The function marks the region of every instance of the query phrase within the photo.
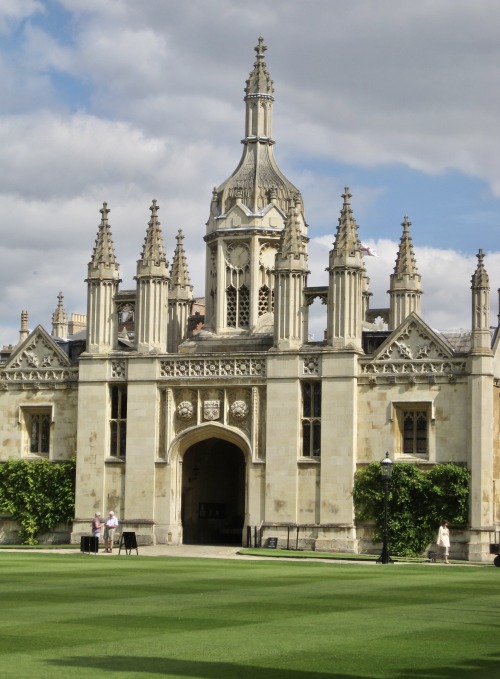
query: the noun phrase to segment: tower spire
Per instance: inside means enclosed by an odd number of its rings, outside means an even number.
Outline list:
[[[150,208],[151,215],[142,251],[141,258],[137,261],[136,288],[136,313],[135,336],[136,348],[138,352],[165,352],[167,348],[167,316],[168,294],[168,267],[158,214],[159,207],[154,199]]]
[[[304,218],[303,204],[298,189],[281,173],[274,156],[274,141],[272,137],[272,110],[274,99],[274,88],[264,57],[267,48],[261,35],[255,48],[256,58],[245,87],[245,132],[242,155],[239,164],[231,176],[212,192],[205,240],[207,244],[206,291],[206,319],[205,330],[212,330],[216,333],[262,332],[263,322],[266,328],[270,327],[265,316],[273,311],[275,283],[274,259],[280,246],[280,238],[288,218],[295,208],[295,198],[299,199],[298,206],[301,237],[305,246],[307,239],[307,225]]]
[[[402,223],[403,229],[395,265],[394,272],[390,277],[390,318],[389,329],[394,329],[399,326],[410,313],[414,312],[420,315],[421,311],[421,277],[418,273],[410,230],[411,222],[406,214]]]
[[[477,255],[478,263],[471,280],[472,300],[472,351],[479,351],[490,348],[491,343],[490,324],[490,289],[489,278],[484,263],[484,254],[481,248]]]
[[[168,352],[177,352],[180,343],[187,337],[188,327],[188,320],[191,310],[191,306],[193,286],[191,285],[186,256],[183,245],[184,235],[180,228],[176,237],[177,243],[174,253],[170,277],[169,300],[168,345]]]
[[[287,220],[281,235],[280,245],[275,258],[274,323],[274,346],[279,349],[287,349],[298,348],[305,342],[307,332],[303,299],[303,293],[307,278],[307,255],[304,237],[301,232],[301,198],[297,195],[294,207]]]
[[[275,143],[272,137],[272,108],[274,100],[274,92],[273,83],[264,60],[264,54],[267,48],[261,35],[256,48],[257,58],[246,82],[244,99],[246,107],[244,147],[242,157],[238,166],[233,175],[216,189],[216,202],[211,211],[216,211],[219,216],[224,215],[236,202],[239,197],[243,204],[254,213],[259,211],[271,202],[270,193],[274,191],[274,199],[283,212],[287,214],[289,204],[298,190],[283,174],[278,167],[274,156],[273,147]]]
[[[119,267],[117,263],[108,220],[109,210],[105,201],[100,211],[101,219],[90,263],[88,264],[87,293],[87,352],[105,353],[113,350],[116,346],[117,326],[113,300],[119,284]]]
[[[329,282],[327,336],[328,343],[338,349],[350,349],[361,350],[361,345],[363,314],[363,294],[366,290],[366,272],[362,258],[361,245],[358,235],[358,226],[353,216],[350,201],[351,195],[347,186],[342,196],[343,202],[333,248],[330,252],[329,265]]]

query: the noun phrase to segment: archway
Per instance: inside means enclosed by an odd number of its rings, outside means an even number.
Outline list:
[[[245,458],[239,447],[232,443],[218,438],[210,438],[196,443],[186,450],[183,458],[182,473],[182,495],[181,516],[183,528],[183,544],[242,544],[242,534],[245,512]]]

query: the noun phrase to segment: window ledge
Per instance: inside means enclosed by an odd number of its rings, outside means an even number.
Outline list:
[[[302,457],[298,458],[298,463],[302,465],[307,464],[311,464],[316,465],[320,464],[321,460],[320,456],[315,456],[313,457]]]
[[[125,464],[125,459],[112,456],[108,456],[105,460],[105,464]]]

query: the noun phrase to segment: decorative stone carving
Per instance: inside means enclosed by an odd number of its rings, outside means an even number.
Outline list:
[[[126,378],[126,361],[112,361],[111,366],[111,378]]]
[[[194,408],[193,404],[189,401],[181,401],[178,405],[176,411],[179,418],[184,421],[189,421],[193,416],[194,412]]]
[[[168,378],[179,377],[184,379],[189,377],[198,378],[202,377],[247,376],[260,376],[264,377],[266,374],[266,363],[265,359],[250,358],[228,358],[226,359],[206,359],[181,360],[175,359],[167,360],[162,360],[160,364],[160,377]]]
[[[248,417],[249,409],[248,404],[243,400],[235,400],[230,407],[230,411],[233,417],[238,420],[244,420]]]
[[[203,405],[203,409],[204,419],[208,421],[214,421],[220,419],[220,400],[206,400]]]
[[[319,364],[320,360],[318,356],[307,356],[309,357],[304,357],[303,362],[303,375],[319,375]]]

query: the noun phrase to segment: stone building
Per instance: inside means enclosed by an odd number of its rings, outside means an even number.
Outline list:
[[[473,559],[488,559],[489,530],[495,522],[495,482],[500,476],[499,430],[500,364],[497,329],[490,329],[488,278],[481,249],[471,283],[471,332],[436,333],[421,316],[422,289],[410,233],[410,222],[405,216],[394,271],[389,277],[389,307],[370,310],[369,281],[349,190],[345,189],[333,246],[326,263],[328,286],[308,287],[308,230],[301,193],[281,172],[275,159],[272,133],[273,85],[264,60],[265,45],[260,37],[255,62],[245,87],[245,131],[242,157],[233,175],[213,190],[206,227],[206,286],[204,303],[193,296],[181,231],[169,268],[155,199],[132,289],[122,289],[105,202],[87,275],[87,314],[68,319],[60,294],[50,334],[40,326],[29,334],[24,311],[18,345],[4,350],[0,367],[0,410],[1,458],[46,456],[55,462],[77,453],[77,496],[72,541],[87,533],[93,512],[115,510],[124,529],[136,531],[141,544],[222,542],[245,543],[253,529],[320,549],[357,552],[370,546],[355,521],[352,498],[353,476],[358,466],[381,459],[386,450],[395,462],[402,460],[424,467],[450,461],[466,464],[472,472],[470,527],[464,534],[461,555]],[[309,340],[308,312],[317,297],[326,306],[326,334],[320,342]]]

